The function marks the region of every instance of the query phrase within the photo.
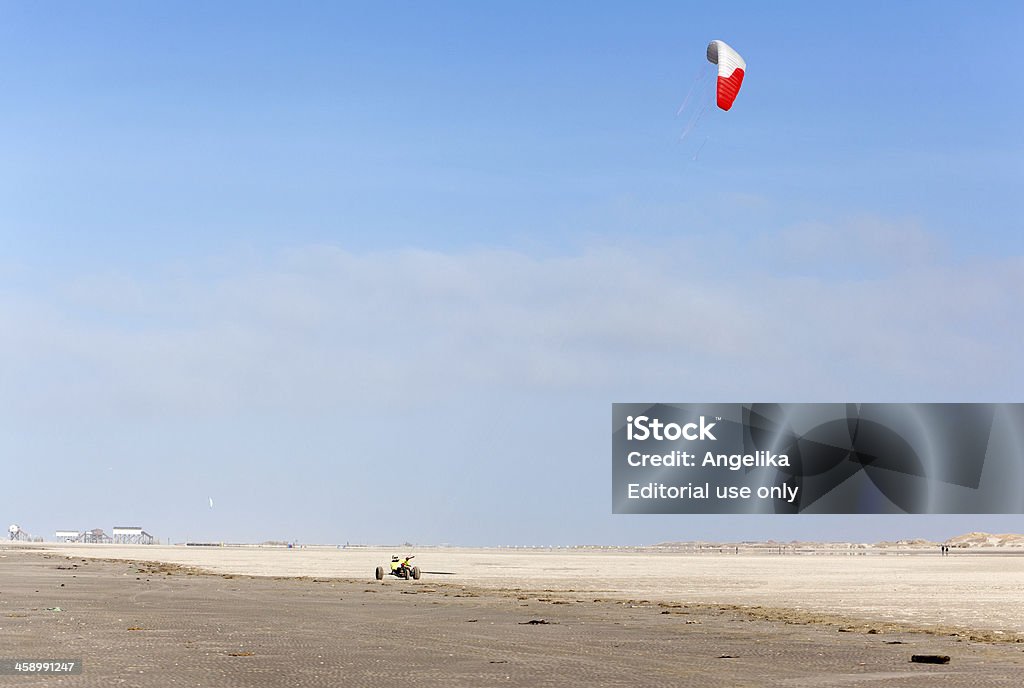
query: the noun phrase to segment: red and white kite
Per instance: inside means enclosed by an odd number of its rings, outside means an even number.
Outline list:
[[[717,94],[717,104],[720,109],[728,111],[732,106],[741,86],[745,74],[746,64],[742,57],[732,48],[721,40],[714,40],[707,46],[707,58],[709,62],[718,65]]]

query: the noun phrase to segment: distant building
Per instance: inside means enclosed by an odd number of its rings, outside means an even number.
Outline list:
[[[140,527],[115,526],[112,530],[113,542],[121,544],[154,544],[157,542],[155,537],[147,533]]]
[[[96,528],[81,534],[81,542],[90,543],[109,543],[113,541],[102,529]]]
[[[80,531],[64,530],[57,530],[55,534],[56,541],[68,543],[81,541],[83,535]]]

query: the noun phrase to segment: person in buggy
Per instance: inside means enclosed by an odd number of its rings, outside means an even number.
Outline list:
[[[415,557],[411,555],[401,558],[396,555],[391,558],[390,567],[390,575],[403,579],[412,579],[419,580],[421,575],[419,567],[411,565],[411,560]],[[385,572],[384,567],[378,566],[376,572],[376,580],[383,580]]]

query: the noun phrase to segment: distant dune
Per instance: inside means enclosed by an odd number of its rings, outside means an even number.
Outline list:
[[[944,543],[952,547],[966,548],[975,547],[1001,547],[1024,548],[1024,535],[1020,534],[992,534],[981,532],[973,532],[951,538]]]
[[[683,541],[663,542],[654,546],[657,548],[688,551],[697,550],[732,549],[750,551],[763,550],[767,551],[776,550],[798,551],[803,550],[882,550],[898,548],[903,549],[928,549],[946,545],[952,548],[1024,548],[1024,534],[993,534],[981,532],[972,532],[962,535],[956,536],[940,542],[920,538],[868,543],[801,541],[778,542],[774,541],[715,542],[697,541]]]

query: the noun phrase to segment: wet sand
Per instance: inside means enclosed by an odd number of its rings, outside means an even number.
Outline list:
[[[108,561],[41,550],[0,549],[0,657],[83,659],[83,675],[42,677],[0,676],[0,685],[127,686],[376,686],[394,685],[463,686],[499,685],[520,686],[836,686],[841,685],[942,686],[1019,685],[1024,669],[1024,642],[974,642],[969,636],[908,632],[892,625],[768,609],[740,609],[733,605],[689,604],[617,599],[567,587],[553,592],[500,589],[454,583],[438,575],[414,581],[360,579],[256,577],[203,573],[176,565]],[[927,665],[910,663],[911,654],[949,654],[949,665]]]

